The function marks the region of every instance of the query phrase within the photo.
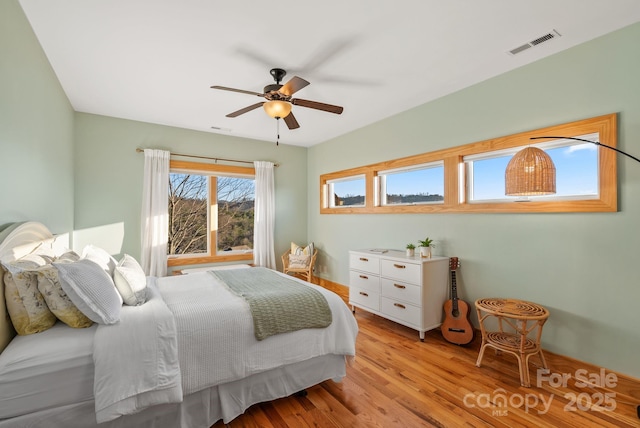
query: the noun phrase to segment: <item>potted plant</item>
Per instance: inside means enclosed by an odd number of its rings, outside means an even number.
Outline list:
[[[420,253],[421,257],[431,258],[431,248],[436,246],[435,245],[432,239],[431,239],[427,237],[425,240],[418,240],[419,245],[420,249]]]
[[[415,245],[411,243],[410,243],[406,245],[406,256],[409,257],[414,257],[415,253]]]

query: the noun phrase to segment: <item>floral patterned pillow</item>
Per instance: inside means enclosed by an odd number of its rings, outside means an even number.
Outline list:
[[[6,306],[14,328],[19,335],[25,335],[37,333],[48,329],[55,324],[56,318],[49,309],[42,295],[38,289],[38,279],[36,270],[52,261],[47,256],[28,255],[18,260],[10,263],[3,263],[5,270],[4,277]]]
[[[38,288],[51,312],[55,315],[55,317],[72,328],[83,328],[91,326],[94,323],[76,307],[62,288],[59,281],[57,268],[51,265],[47,265],[38,269]],[[66,253],[56,260],[58,262],[71,262],[76,261],[80,258],[75,254]]]

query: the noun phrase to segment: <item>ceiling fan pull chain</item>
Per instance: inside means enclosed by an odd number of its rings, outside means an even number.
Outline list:
[[[277,128],[277,138],[276,145],[279,146],[279,140],[280,136],[279,131],[279,123],[280,117],[276,118]]]

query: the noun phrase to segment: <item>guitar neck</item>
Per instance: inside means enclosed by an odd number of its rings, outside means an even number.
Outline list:
[[[456,312],[458,309],[458,302],[457,289],[456,278],[456,274],[455,270],[451,270],[451,296],[453,304],[453,308]]]

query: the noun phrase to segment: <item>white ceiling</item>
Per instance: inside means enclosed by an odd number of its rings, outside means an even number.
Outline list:
[[[75,111],[83,112],[274,142],[277,123],[259,108],[233,119],[224,115],[262,100],[256,96],[210,89],[212,84],[260,92],[265,85],[274,83],[268,71],[275,66],[289,71],[283,82],[296,75],[312,82],[293,96],[345,107],[342,116],[294,105],[293,111],[301,127],[290,131],[280,122],[281,143],[309,147],[628,25],[640,21],[640,0],[393,0],[251,1],[183,0],[19,0]],[[512,57],[508,51],[556,30],[560,36]]]

